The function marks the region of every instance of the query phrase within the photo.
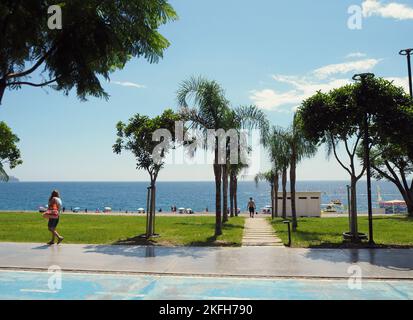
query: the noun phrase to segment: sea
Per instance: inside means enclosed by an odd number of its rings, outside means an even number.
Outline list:
[[[133,212],[146,207],[147,189],[149,183],[143,182],[15,182],[11,183],[0,183],[0,211],[36,211],[40,207],[46,205],[51,191],[55,189],[60,191],[64,206],[68,210],[79,207],[83,212],[86,208],[89,212],[101,210],[105,207],[109,207],[118,212]],[[187,208],[191,208],[196,212],[203,212],[207,209],[212,212],[215,206],[215,183],[211,182],[157,182],[157,210],[162,209],[163,212],[169,212],[172,206]],[[345,206],[347,202],[347,181],[298,181],[296,191],[319,191],[322,195],[322,203],[327,204],[334,200],[340,200]],[[270,205],[270,185],[263,182],[257,185],[252,181],[240,181],[238,187],[238,207],[245,211],[249,197],[254,197],[258,209]],[[372,186],[374,207],[378,207],[378,197],[377,190],[381,189],[381,194],[384,200],[401,200],[402,198],[396,187],[392,183],[385,181],[374,181]],[[357,190],[358,206],[359,211],[367,211],[367,190],[365,181],[359,181]]]

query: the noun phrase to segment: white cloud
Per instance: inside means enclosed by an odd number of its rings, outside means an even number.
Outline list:
[[[139,88],[137,89],[147,88],[145,87],[147,86],[136,83],[125,81],[111,81],[110,83],[126,87]]]
[[[359,52],[352,52],[354,53],[350,53],[345,57],[348,59],[359,58],[363,58],[367,56],[367,54]]]
[[[400,20],[406,20],[413,19],[413,8],[407,5],[395,2],[391,2],[385,4],[380,1],[376,0],[366,0],[362,3],[363,13],[364,17],[379,16],[385,18],[390,18]]]
[[[306,77],[289,76],[281,75],[275,75],[271,77],[277,82],[290,85],[292,88],[284,92],[271,89],[257,90],[251,91],[250,99],[260,108],[271,111],[290,113],[294,113],[302,102],[304,100],[315,94],[317,91],[328,92],[333,89],[353,82],[350,78],[332,79],[322,82]],[[391,81],[397,86],[403,87],[407,93],[409,90],[408,77],[384,77],[386,80]]]
[[[318,91],[327,92],[335,88],[351,83],[352,81],[350,76],[342,77],[342,75],[352,72],[359,72],[370,71],[381,61],[377,59],[366,59],[337,64],[328,65],[317,69],[304,76],[273,75],[272,78],[279,84],[289,87],[285,90],[276,90],[268,88],[261,90],[255,90],[251,91],[250,99],[259,107],[266,110],[271,110],[281,112],[293,112],[302,101],[313,95]],[[336,76],[341,74],[341,78]]]
[[[282,112],[294,112],[300,103],[314,94],[319,91],[327,92],[337,87],[343,86],[351,81],[350,79],[334,79],[324,82],[317,82],[306,77],[299,77],[279,75],[274,75],[273,78],[276,82],[290,85],[293,89],[283,92],[279,92],[272,89],[256,90],[252,91],[251,94],[250,99],[259,107],[266,110],[270,110]],[[290,105],[287,110],[282,107]]]
[[[389,81],[392,81],[394,85],[401,87],[403,87],[408,94],[409,90],[409,81],[408,77],[386,77],[385,79]]]
[[[331,76],[337,74],[345,74],[351,72],[360,72],[369,71],[375,67],[381,60],[375,59],[363,59],[365,60],[360,60],[343,63],[337,64],[333,64],[322,67],[317,69],[313,72],[316,77],[323,79]]]

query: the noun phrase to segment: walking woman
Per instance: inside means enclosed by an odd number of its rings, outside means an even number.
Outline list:
[[[48,245],[53,245],[55,242],[55,240],[56,236],[58,240],[56,244],[60,244],[63,240],[64,238],[60,235],[59,234],[56,229],[59,222],[59,217],[61,212],[62,204],[62,200],[61,200],[59,192],[56,190],[54,190],[51,195],[49,199],[48,206],[48,210],[44,217],[49,219],[48,222],[48,229],[52,234],[52,238]]]

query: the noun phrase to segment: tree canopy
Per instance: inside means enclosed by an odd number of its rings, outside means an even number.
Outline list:
[[[26,85],[37,87],[52,85],[54,89],[68,93],[71,89],[76,88],[77,96],[83,100],[88,96],[108,98],[107,94],[102,87],[99,78],[109,79],[110,72],[123,67],[133,57],[143,57],[151,63],[157,62],[162,57],[165,50],[171,44],[160,34],[158,29],[169,21],[177,19],[177,14],[167,0],[120,0],[116,1],[80,0],[60,1],[63,22],[61,30],[51,30],[48,26],[48,7],[57,3],[50,0],[34,0],[28,1],[9,0],[0,2],[0,104],[6,88],[11,89],[18,89]]]
[[[363,175],[365,171],[364,163],[365,153],[361,147],[364,143],[364,122],[367,116],[369,135],[368,148],[373,149],[372,160],[373,167],[379,175],[383,176],[384,170],[380,174],[377,169],[381,169],[386,162],[383,157],[390,157],[391,161],[403,158],[403,156],[413,155],[413,139],[410,132],[413,122],[413,116],[412,100],[402,88],[396,86],[391,82],[381,78],[368,78],[363,81],[341,87],[326,93],[319,92],[302,103],[298,113],[299,120],[307,137],[318,144],[327,143],[329,154],[333,152],[340,165],[350,174],[352,181],[352,210],[353,218],[356,219],[356,211],[355,184]],[[336,150],[339,143],[343,145],[350,160],[350,165],[346,166],[339,156]],[[357,156],[361,161],[363,168],[360,173],[356,173],[355,163]],[[406,173],[410,172],[405,165]]]
[[[143,115],[137,114],[131,118],[127,124],[120,122],[117,125],[117,131],[118,138],[113,148],[115,153],[120,154],[124,149],[132,152],[136,158],[137,169],[144,169],[149,173],[152,184],[156,181],[159,171],[163,168],[164,164],[163,160],[168,152],[175,146],[175,123],[181,119],[179,115],[175,113],[170,109],[167,109],[159,116],[152,118]],[[171,135],[169,139],[163,138],[162,141],[156,141],[153,135],[158,130],[168,130]],[[157,148],[161,143],[164,143],[161,148]]]
[[[22,162],[20,158],[20,152],[16,144],[19,142],[19,139],[12,131],[4,122],[0,122],[0,138],[1,136],[0,143],[0,181],[8,181],[9,178],[4,168],[4,165],[8,165],[12,169],[21,164]]]

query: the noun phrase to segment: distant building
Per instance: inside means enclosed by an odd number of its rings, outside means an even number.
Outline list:
[[[321,217],[321,192],[296,192],[296,209],[297,217]],[[287,216],[291,217],[292,214],[291,209],[291,195],[288,191],[287,196],[287,200],[286,205]],[[278,215],[281,216],[282,214],[282,192],[278,192]]]

